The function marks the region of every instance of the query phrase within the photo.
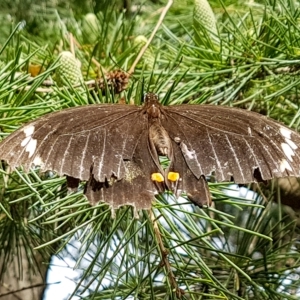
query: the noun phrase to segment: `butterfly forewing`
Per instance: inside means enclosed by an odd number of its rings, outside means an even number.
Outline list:
[[[139,117],[138,109],[136,107],[124,105],[91,105],[63,110],[56,113],[47,115],[26,125],[8,137],[1,143],[0,152],[0,157],[5,160],[14,168],[18,166],[23,165],[27,171],[33,164],[41,166],[42,170],[52,170],[56,172],[60,175],[69,175],[84,180],[88,180],[90,175],[90,168],[92,164],[101,169],[95,176],[98,180],[106,176],[111,175],[112,171],[119,175],[122,171],[122,158],[131,158],[137,143],[137,138],[146,127],[146,123],[144,119]]]
[[[298,145],[300,145],[300,138],[298,134],[281,124],[254,112],[234,108],[205,105],[179,105],[181,106],[165,107],[167,118],[163,121],[163,126],[168,126],[170,137],[178,140],[187,164],[197,178],[203,175],[209,175],[214,171],[217,181],[230,181],[233,176],[236,183],[249,183],[259,179],[254,175],[258,169],[264,181],[275,177],[294,176],[300,176],[300,153]]]

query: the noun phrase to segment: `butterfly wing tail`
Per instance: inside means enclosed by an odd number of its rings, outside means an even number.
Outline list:
[[[204,176],[201,176],[198,180],[192,173],[191,176],[186,176],[185,181],[185,186],[186,192],[188,199],[192,202],[197,206],[202,207],[206,205],[209,206],[211,205],[211,196],[209,188],[206,180]]]
[[[186,195],[191,202],[200,207],[207,205],[211,205],[211,196],[207,182],[205,176],[201,175],[198,179],[189,168],[186,162],[181,150],[180,145],[174,142],[173,144],[174,158],[168,172],[175,172],[179,173],[179,180],[175,184],[169,181],[168,186],[173,186],[172,191],[179,197],[182,193]]]

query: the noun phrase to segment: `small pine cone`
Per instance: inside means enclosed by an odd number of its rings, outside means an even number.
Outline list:
[[[77,85],[83,82],[83,78],[80,67],[80,63],[71,52],[67,51],[64,51],[59,54],[59,59],[60,65],[56,70],[56,81],[59,87],[60,86],[65,86],[65,80],[69,80],[67,81],[73,86]]]
[[[138,65],[138,67],[142,67],[143,64],[145,64],[145,66],[146,70],[150,70],[153,69],[154,64],[155,60],[155,57],[150,47],[148,47],[144,53],[140,62]],[[142,48],[147,42],[148,41],[146,37],[142,35],[138,36],[134,39],[133,44],[136,48],[136,53],[138,54]]]
[[[56,82],[58,86],[63,87],[67,85],[67,81],[76,91],[76,92],[80,94],[82,100],[88,101],[88,96],[84,87],[83,88],[84,82],[80,66],[80,61],[78,61],[72,53],[68,51],[64,51],[59,54],[59,58],[60,66],[57,68],[55,73],[56,77]]]
[[[106,81],[102,78],[100,78],[95,80],[95,85],[99,88],[97,89],[101,90],[103,95],[105,95],[106,89],[105,87],[107,82],[107,87],[109,91],[113,91],[115,95],[116,94],[119,94],[124,90],[126,89],[129,81],[129,74],[124,72],[120,70],[113,70],[115,71],[108,72],[105,76]]]
[[[93,44],[97,42],[98,39],[99,41],[100,35],[100,24],[96,15],[92,13],[89,13],[85,15],[82,22],[82,31],[83,39],[85,44]]]
[[[194,22],[194,29],[198,31],[197,32],[198,34],[202,32],[204,28],[206,29],[211,37],[214,41],[217,41],[218,32],[216,19],[212,9],[208,1],[206,0],[195,0],[195,4],[193,16]]]

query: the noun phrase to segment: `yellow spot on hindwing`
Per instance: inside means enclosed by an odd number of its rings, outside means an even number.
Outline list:
[[[174,181],[174,182],[179,180],[179,173],[175,172],[169,172],[168,175],[168,180],[173,181]]]
[[[162,174],[160,173],[152,173],[151,178],[152,181],[161,182],[165,181],[164,180],[164,178]]]

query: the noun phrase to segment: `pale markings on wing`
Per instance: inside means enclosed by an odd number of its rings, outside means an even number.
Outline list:
[[[240,164],[239,159],[237,156],[235,151],[229,139],[227,134],[225,135],[226,137],[226,139],[230,147],[231,152],[232,152],[234,157],[237,164],[242,178],[243,178],[243,182],[246,182],[244,176],[243,171]]]
[[[297,146],[290,140],[292,131],[284,127],[280,127],[279,129],[280,133],[287,143],[289,146],[289,142],[287,141],[291,141],[293,146]],[[286,159],[282,159],[279,164],[279,168],[280,172],[284,172],[285,169],[288,170],[292,171],[292,169],[290,165],[287,161]],[[273,147],[279,151],[283,149],[279,147],[279,145],[273,141],[269,135],[265,135],[265,138],[267,138],[270,144],[274,146]],[[274,164],[278,166],[278,162],[274,160],[274,159],[273,155],[271,155],[267,146],[266,148],[264,144],[262,144],[264,150],[266,150],[271,160],[273,160]],[[278,170],[273,170],[273,172],[278,172]],[[261,143],[260,139],[259,142]]]
[[[293,141],[289,139],[285,139],[286,143],[289,144],[290,147],[294,150],[296,150],[298,147]]]
[[[73,139],[73,135],[71,135],[71,138],[70,136],[69,141],[64,153],[63,158],[61,162],[60,173],[58,174],[64,174],[63,169],[65,161],[65,159],[67,156],[68,155],[70,146]],[[47,159],[48,161],[48,158]]]
[[[34,158],[32,163],[36,166],[41,166],[42,167],[43,166],[43,162],[40,156],[36,155]]]
[[[260,139],[256,140],[261,144],[262,148],[268,155],[268,156],[275,166],[278,166],[278,161],[275,161],[273,155],[272,156],[268,148]],[[273,172],[278,172],[278,170],[276,169],[274,169]],[[269,165],[271,164],[269,163],[268,163]]]
[[[281,163],[280,164],[280,171],[283,172],[286,170],[292,171],[292,169],[290,165],[286,159],[282,159]]]
[[[83,165],[86,153],[89,140],[90,136],[90,131],[88,131],[88,135],[86,139],[85,146],[82,152],[80,165],[79,178],[82,179],[82,173],[84,172],[84,168]]]
[[[295,151],[298,147],[291,139],[291,131],[285,128],[281,127],[280,128],[280,132],[284,138],[285,139],[285,143],[281,143],[281,147],[284,153],[291,162],[293,162],[293,160],[292,156],[296,155],[295,154],[294,149]]]
[[[174,140],[178,145],[181,141],[180,137],[174,137]]]
[[[25,132],[26,137],[31,136],[33,133],[35,129],[34,125],[27,125],[29,126],[25,126],[23,130],[24,134]]]
[[[195,154],[195,150],[190,150],[192,151],[188,150],[188,149],[185,143],[181,143],[182,147],[181,147],[184,153],[186,154],[187,158],[191,159],[192,160],[194,159],[196,155]]]
[[[124,162],[122,158],[122,155],[115,155],[115,156],[118,161],[117,166],[117,172],[114,172],[114,175],[119,179],[121,179],[122,176],[120,175],[122,175],[121,172],[122,167],[124,167]]]
[[[250,127],[248,127],[248,135],[251,136],[252,136],[252,131]]]
[[[21,146],[24,147],[27,145],[31,138],[31,136],[27,136],[21,143]]]
[[[126,170],[125,173],[124,180],[129,182],[132,183],[132,182],[137,176],[141,176],[143,175],[143,171],[134,163],[131,161],[124,161],[124,165]]]
[[[281,134],[284,138],[285,139],[285,143],[281,143],[281,147],[284,153],[292,163],[293,159],[292,156],[296,155],[294,154],[296,153],[292,150],[296,150],[298,147],[291,139],[291,135],[292,131],[286,128],[282,127],[279,128]]]
[[[31,158],[33,155],[35,151],[37,144],[37,140],[35,139],[30,139],[30,140],[26,146],[25,151],[28,152],[29,152],[29,156],[27,157]]]
[[[245,138],[243,138],[247,146],[250,151],[252,156],[254,159],[256,163],[256,165],[251,167],[253,168],[253,169],[261,167],[260,166],[260,165],[256,155],[251,146]]]
[[[43,149],[43,146],[46,142],[46,147],[50,149],[50,150],[47,151],[47,157],[45,161],[43,162],[43,166],[47,165],[49,157],[53,149],[53,145],[54,145],[56,141],[55,142],[50,145],[52,146],[47,146],[47,142],[49,135],[51,138],[52,133],[56,130],[56,127],[53,127],[53,130],[49,131],[43,138],[43,140],[40,140],[39,143],[38,148],[37,146],[36,152],[38,153],[40,149]],[[38,132],[39,130],[41,128],[38,128]]]
[[[293,150],[290,146],[289,144],[285,143],[281,143],[281,147],[284,153],[289,160],[289,161],[293,162],[293,160],[292,156],[296,155],[295,154]]]
[[[24,127],[23,131],[25,134],[25,139],[22,140],[21,145],[23,147],[25,147],[25,151],[29,153],[29,157],[30,159],[33,155],[36,149],[37,144],[37,140],[32,138],[32,134],[34,133],[35,128],[33,125],[29,125]]]
[[[211,147],[213,153],[215,158],[216,164],[217,162],[218,169],[221,173],[222,174],[222,178],[221,181],[225,180],[225,175],[224,177],[223,169],[219,160],[217,154],[215,150],[215,148],[212,143],[212,141],[207,129],[206,128],[207,134],[207,136],[209,140]],[[228,162],[224,164],[224,168],[226,168],[226,167],[228,163]]]
[[[46,143],[47,151],[47,156],[44,163],[45,165],[49,166],[48,161],[51,155],[55,145],[57,143],[57,139],[60,137],[58,135],[55,140],[55,141],[52,142],[51,145],[47,145]],[[49,133],[48,133],[46,137],[44,137],[40,144],[40,148],[44,143],[44,142],[49,135],[52,134],[52,133],[54,130]],[[52,168],[52,164],[50,160],[50,164]]]
[[[191,160],[192,161],[194,161],[198,167],[200,171],[200,177],[203,173],[201,166],[197,158],[197,156],[195,152],[195,150],[188,150],[187,145],[185,143],[181,142],[180,145],[181,150],[184,156]]]
[[[100,180],[101,176],[102,170],[104,163],[103,164],[104,159],[106,144],[107,133],[105,129],[104,131],[103,144],[101,158],[100,156],[100,161],[98,171],[98,177]]]
[[[118,168],[117,172],[116,177],[120,179],[121,177],[121,170],[122,166],[124,169],[125,165],[124,167],[124,162],[122,158],[125,150],[126,148],[126,144],[129,136],[128,131],[129,133],[129,128],[127,127],[129,127],[127,124],[126,133],[126,137],[123,141],[122,148],[122,155],[115,156],[119,158]]]
[[[291,130],[288,129],[284,127],[280,127],[280,129],[279,129],[281,134],[285,139],[289,139],[290,141],[291,137],[291,132],[292,134]]]

